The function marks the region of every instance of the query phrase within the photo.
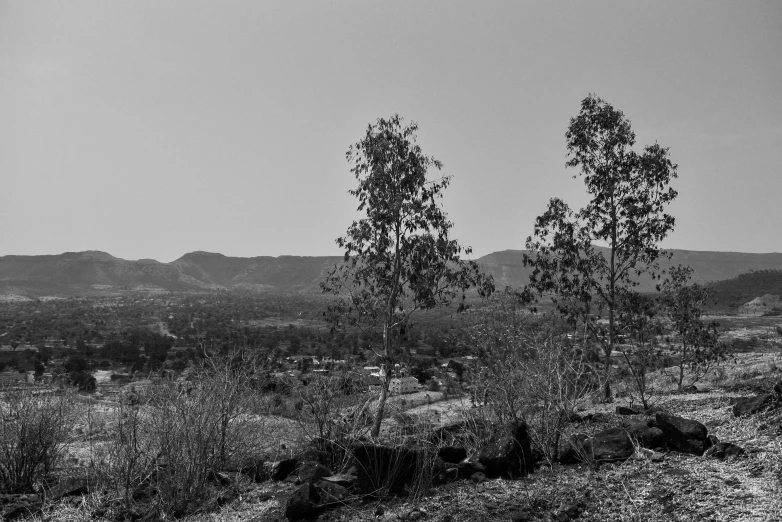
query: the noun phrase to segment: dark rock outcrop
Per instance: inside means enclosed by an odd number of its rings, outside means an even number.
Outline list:
[[[722,459],[733,456],[741,456],[745,454],[744,448],[729,442],[718,442],[718,443],[709,448],[704,454],[704,456]]]
[[[684,453],[694,454],[699,456],[703,454],[710,444],[707,435],[707,428],[701,423],[692,419],[688,419],[663,412],[658,412],[655,416],[655,424],[662,430],[665,443],[672,449]]]
[[[733,405],[733,412],[734,416],[738,417],[755,414],[770,409],[777,407],[780,403],[779,398],[774,394],[768,393],[766,394],[762,394],[752,397],[748,397],[740,399]]]
[[[636,419],[629,419],[624,421],[624,428],[630,436],[637,441],[643,448],[654,449],[664,446],[663,433],[661,429],[650,425],[648,420]]]
[[[286,479],[289,475],[295,471],[299,463],[298,459],[293,458],[275,462],[267,463],[267,474],[272,480],[281,481]]]
[[[512,477],[525,476],[534,470],[534,461],[531,450],[531,440],[525,423],[510,423],[502,427],[497,435],[491,440],[489,444],[480,450],[478,458],[479,462],[485,466],[489,477]]]
[[[624,461],[633,455],[635,448],[632,440],[626,430],[622,428],[611,428],[597,433],[592,437],[587,437],[583,435],[575,435],[571,437],[569,447],[562,455],[560,459],[563,463],[572,463],[583,461],[599,463]]]
[[[626,416],[633,415],[638,415],[642,413],[642,410],[640,409],[628,406],[623,406],[621,405],[616,407],[616,413],[620,415]]]

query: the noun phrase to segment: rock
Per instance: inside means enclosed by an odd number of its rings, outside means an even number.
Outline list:
[[[487,468],[487,476],[491,477],[508,476],[506,477],[525,476],[534,470],[534,462],[531,451],[531,440],[528,433],[526,423],[511,423],[504,426],[488,445],[481,449],[478,458],[479,462]]]
[[[531,513],[528,511],[523,510],[521,511],[516,511],[511,514],[511,522],[528,522],[533,519]]]
[[[91,491],[87,478],[82,476],[75,476],[62,478],[57,484],[48,491],[46,496],[48,501],[56,501],[62,498],[72,496],[80,496],[89,494]]]
[[[470,476],[470,480],[474,483],[479,484],[486,481],[487,477],[485,473],[479,472],[477,472]]]
[[[649,425],[648,421],[637,419],[628,419],[623,422],[623,426],[632,439],[637,440],[640,445],[645,448],[652,449],[663,446],[663,433],[661,429]]]
[[[633,407],[625,406],[616,406],[616,413],[620,415],[626,416],[631,415],[638,415],[642,413],[642,410]]]
[[[318,494],[318,505],[322,507],[327,507],[342,503],[350,497],[350,493],[346,488],[342,486],[324,479],[316,482],[313,484]]]
[[[745,454],[744,448],[729,442],[718,442],[707,450],[703,456],[721,459],[732,456],[740,456]]]
[[[288,520],[296,520],[313,515],[321,510],[319,503],[320,499],[319,494],[314,485],[310,483],[304,483],[295,491],[286,504],[285,515]]]
[[[601,412],[600,412],[595,413],[590,415],[592,416],[588,416],[588,420],[593,423],[604,423],[609,421],[610,417],[606,414]]]
[[[688,419],[663,412],[658,412],[655,416],[657,426],[662,430],[665,443],[671,448],[683,453],[693,454],[698,456],[702,455],[709,445],[706,427],[701,423],[692,419]]]
[[[299,464],[294,472],[289,475],[286,480],[291,481],[292,478],[296,484],[301,484],[305,482],[313,482],[323,478],[331,476],[332,472],[324,466],[314,461],[307,461],[299,463]]]
[[[272,480],[281,481],[286,479],[289,475],[295,471],[299,463],[298,459],[293,458],[275,462],[267,463],[267,474]]]
[[[632,456],[635,450],[633,443],[627,432],[621,428],[611,428],[597,433],[592,437],[588,439],[575,439],[580,442],[581,446],[579,454],[593,460],[598,463],[623,461]]]
[[[416,510],[412,510],[405,518],[405,520],[412,521],[416,521],[421,520],[424,516],[424,514],[420,511]]]
[[[459,463],[467,457],[467,452],[464,447],[454,446],[445,446],[440,448],[438,452],[438,456],[445,462],[452,463]]]
[[[328,476],[323,478],[322,481],[330,482],[336,484],[345,488],[351,488],[355,483],[357,479],[357,476],[353,467],[351,470],[345,473]],[[352,471],[353,473],[349,472]]]
[[[479,472],[484,474],[487,470],[486,466],[485,466],[478,461],[476,457],[475,457],[465,459],[458,464],[459,475],[461,478],[468,479],[474,474]]]
[[[12,520],[23,517],[28,517],[39,514],[42,510],[43,504],[38,495],[30,494],[31,495],[17,494],[8,494],[6,495],[0,495],[0,520]]]
[[[739,417],[747,415],[752,415],[768,409],[772,409],[778,405],[778,398],[773,394],[768,393],[766,394],[762,394],[752,397],[748,397],[740,399],[733,405],[733,412],[734,416]]]
[[[394,446],[364,442],[358,442],[353,445],[353,455],[356,465],[357,473],[356,487],[360,493],[369,494],[386,491],[397,494],[404,494],[406,485],[413,483],[416,478],[431,461],[431,453],[426,447]]]

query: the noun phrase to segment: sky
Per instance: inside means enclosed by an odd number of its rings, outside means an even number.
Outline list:
[[[335,241],[357,216],[357,201],[347,193],[356,185],[344,152],[362,137],[368,124],[396,113],[419,124],[418,140],[424,152],[440,160],[453,178],[442,203],[454,225],[453,236],[480,256],[504,249],[520,249],[551,197],[560,197],[576,208],[588,202],[582,180],[566,167],[565,132],[582,99],[593,92],[624,112],[632,123],[639,147],[656,142],[668,148],[680,175],[672,185],[680,195],[668,209],[676,218],[676,228],[662,244],[665,248],[751,252],[782,252],[782,1],[531,2],[511,1],[294,1],[0,1],[0,255],[56,254],[67,251],[101,250],[126,259],[153,258],[166,263],[196,249],[234,256],[341,255]]]

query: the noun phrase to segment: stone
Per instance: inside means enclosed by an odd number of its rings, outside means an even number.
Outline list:
[[[529,511],[521,510],[523,511],[516,511],[511,514],[511,522],[528,522],[534,519]]]
[[[666,411],[662,408],[658,406],[652,406],[648,408],[642,413],[647,416],[653,416],[657,413],[660,412],[664,412]]]
[[[755,414],[770,409],[775,408],[779,403],[778,397],[773,394],[768,393],[766,394],[762,394],[752,397],[740,398],[733,406],[733,412],[734,416],[738,417]]]
[[[662,430],[665,443],[671,448],[680,452],[701,456],[709,446],[706,427],[701,423],[692,419],[688,419],[663,412],[658,412],[655,416],[655,420],[658,427]]]
[[[584,453],[598,463],[623,461],[632,456],[635,450],[632,440],[627,432],[621,428],[611,428],[597,433],[584,444]]]
[[[621,405],[616,407],[616,413],[620,415],[626,416],[633,415],[638,415],[642,413],[642,410],[634,407],[624,406]]]
[[[527,430],[527,425],[523,423],[510,423],[502,427],[500,431],[488,444],[479,451],[478,461],[485,466],[489,477],[497,477],[502,476],[507,477],[526,476],[534,470],[534,462],[531,451],[531,440]]]
[[[485,482],[487,479],[487,475],[481,472],[477,472],[470,476],[470,480],[474,483],[479,484]]]
[[[487,468],[477,460],[477,457],[473,457],[462,460],[458,465],[459,475],[461,478],[468,479],[475,473],[486,473]]]
[[[40,513],[43,506],[42,500],[36,495],[32,494],[28,495],[20,494],[8,494],[6,495],[0,495],[0,520],[12,520],[23,517],[27,518]]]
[[[294,472],[285,480],[289,480],[291,477],[295,477],[296,483],[299,484],[306,482],[313,482],[320,479],[331,476],[332,472],[326,467],[314,461],[307,461],[299,463],[299,464]]]
[[[318,506],[325,507],[343,503],[350,497],[349,491],[344,487],[335,483],[323,479],[314,483],[313,485],[318,495]]]
[[[348,472],[340,474],[337,474],[322,478],[322,481],[330,482],[336,484],[345,488],[351,488],[355,483],[357,479],[357,476],[354,468],[352,473]]]
[[[454,446],[443,446],[438,451],[438,455],[444,462],[453,463],[459,463],[467,457],[467,452],[464,447]]]
[[[718,443],[709,448],[704,454],[705,457],[711,457],[719,459],[724,459],[733,456],[740,456],[746,454],[744,448],[729,442],[718,442]]]
[[[292,496],[288,499],[285,509],[285,515],[288,520],[296,520],[313,515],[321,510],[319,503],[320,499],[319,494],[314,485],[310,483],[305,483],[295,490]]]
[[[661,447],[663,444],[663,434],[662,430],[656,427],[650,426],[648,421],[640,419],[628,419],[623,422],[623,426],[631,438],[635,439],[642,447],[650,449]]]
[[[295,471],[299,463],[298,459],[292,458],[274,462],[267,463],[267,474],[272,480],[279,481],[285,480],[289,475]]]
[[[601,412],[598,412],[591,415],[588,420],[593,423],[604,423],[609,421],[610,417],[606,414]]]

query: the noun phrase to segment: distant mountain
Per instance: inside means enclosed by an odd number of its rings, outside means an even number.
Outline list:
[[[342,256],[304,257],[292,256],[239,258],[226,256],[218,253],[192,252],[170,263],[162,263],[152,259],[124,260],[99,251],[88,251],[39,256],[0,256],[0,294],[39,295],[73,295],[98,292],[116,292],[130,290],[157,290],[190,291],[239,288],[262,291],[293,291],[316,292],[320,281],[331,268],[342,260]],[[673,250],[673,260],[663,263],[664,267],[681,263],[690,265],[695,269],[694,280],[703,283],[730,279],[754,271],[768,269],[782,269],[782,254],[756,254]],[[527,283],[529,272],[522,264],[522,250],[507,250],[493,253],[476,260],[486,271],[494,277],[498,287],[511,286],[517,287]],[[640,288],[644,290],[653,290],[654,282],[645,279]]]
[[[782,270],[760,270],[743,274],[731,279],[714,282],[709,285],[710,298],[707,304],[708,308],[723,310],[737,310],[743,313],[766,313],[782,309],[780,298],[782,294]]]
[[[298,257],[294,256],[239,258],[204,252],[189,253],[170,263],[163,263],[149,259],[133,261],[120,259],[103,252],[89,251],[74,253],[70,252],[58,255],[30,256],[0,256],[0,293],[27,295],[71,295],[83,293],[110,292],[128,290],[171,290],[182,291],[243,288],[252,290],[305,291],[317,291],[319,282],[329,269],[342,260],[342,257]]]
[[[694,270],[692,281],[704,284],[710,282],[730,279],[754,271],[772,269],[782,269],[782,253],[761,254],[728,252],[670,250],[673,254],[672,259],[660,261],[661,268],[666,269],[679,264],[690,265]],[[530,271],[523,266],[522,258],[524,251],[518,250],[506,250],[488,255],[475,260],[483,266],[485,271],[493,276],[498,287],[523,285],[528,279]],[[639,291],[654,291],[656,282],[647,277],[640,280]],[[597,248],[605,253],[609,249]]]

